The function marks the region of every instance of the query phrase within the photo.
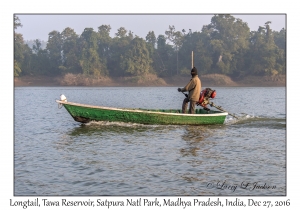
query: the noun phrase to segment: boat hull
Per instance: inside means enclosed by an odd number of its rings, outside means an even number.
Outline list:
[[[199,109],[195,112],[198,114],[184,114],[180,113],[179,114],[180,110],[155,110],[133,109],[122,109],[106,107],[97,106],[93,106],[68,102],[56,101],[63,105],[73,118],[76,121],[83,123],[87,123],[91,121],[100,121],[121,122],[136,123],[143,124],[180,125],[193,125],[216,124],[223,124],[228,113],[225,112],[213,111],[208,112],[202,109]]]

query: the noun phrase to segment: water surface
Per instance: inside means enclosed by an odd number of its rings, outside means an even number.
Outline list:
[[[238,88],[217,87],[217,98],[212,102],[241,117],[237,120],[228,115],[224,125],[189,126],[145,125],[128,123],[92,122],[84,125],[74,121],[64,108],[60,109],[55,101],[63,93],[69,101],[94,105],[127,108],[169,109],[173,108],[180,109],[184,95],[177,92],[177,87],[147,87],[141,88],[126,87],[15,87],[14,95],[14,195],[76,195],[153,196],[168,195],[172,196],[199,195],[236,195],[286,195],[286,91],[285,87],[269,88],[242,87]],[[270,189],[256,189],[255,186],[270,186]]]

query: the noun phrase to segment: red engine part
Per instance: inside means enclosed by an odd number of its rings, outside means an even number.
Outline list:
[[[198,100],[197,105],[199,105],[205,108],[207,108],[206,106],[209,102],[209,98],[215,98],[216,96],[216,91],[211,89],[212,88],[207,88],[201,91],[199,101]]]
[[[215,98],[216,94],[216,91],[214,90],[211,95],[210,97],[213,98]]]
[[[201,104],[202,104],[203,100],[204,102],[204,98],[206,91],[206,89],[202,90],[200,93],[200,97],[198,103]]]

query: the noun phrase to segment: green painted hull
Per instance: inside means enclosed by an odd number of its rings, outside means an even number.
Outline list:
[[[67,102],[59,101],[57,99],[57,103],[62,104],[70,114],[74,120],[82,123],[86,123],[92,121],[101,121],[120,122],[124,122],[144,124],[152,124],[171,125],[169,124],[178,125],[193,125],[216,124],[223,124],[228,113],[227,112],[213,111],[212,110],[208,112],[202,109],[197,109],[195,114],[182,114],[180,110],[157,110],[135,109],[123,109],[106,107],[96,106]]]

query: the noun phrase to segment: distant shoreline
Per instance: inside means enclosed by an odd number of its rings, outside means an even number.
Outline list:
[[[109,78],[109,77],[97,79],[87,79],[82,77],[78,79],[74,78],[67,80],[64,78],[55,77],[35,76],[26,76],[22,77],[14,77],[14,87],[49,86],[49,87],[62,86],[102,87],[168,87],[176,86],[181,87],[187,84],[190,79],[190,77],[177,76],[168,78],[160,78],[151,76],[146,78],[142,77],[122,78]],[[284,75],[268,76],[270,77],[264,76],[265,77],[253,76],[247,77],[240,80],[233,80],[229,77],[224,75],[216,74],[212,74],[206,75],[199,76],[201,80],[202,87],[286,87],[286,76]],[[79,80],[83,80],[84,78],[84,82]]]

